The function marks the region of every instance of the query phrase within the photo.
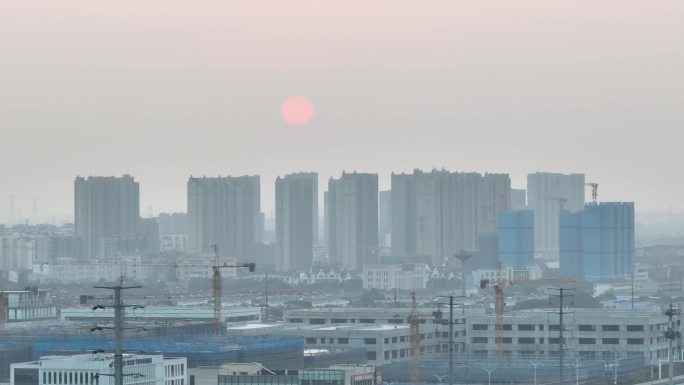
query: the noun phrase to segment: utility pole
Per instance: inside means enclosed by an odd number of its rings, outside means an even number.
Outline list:
[[[123,334],[124,310],[127,306],[122,303],[121,294],[122,290],[137,288],[141,288],[143,286],[125,286],[120,285],[116,286],[95,286],[95,288],[114,290],[114,313],[115,323],[114,327],[115,337],[114,364],[115,374],[114,372],[115,385],[123,385],[123,340]],[[93,308],[93,310],[106,308],[104,307],[106,306],[98,305]],[[90,330],[102,330],[106,327],[95,327]],[[142,307],[137,305],[132,305],[135,307]]]
[[[266,271],[265,276],[265,311],[264,313],[265,317],[265,321],[268,322],[269,320],[269,306],[268,301],[269,297],[268,278],[268,274]]]
[[[463,306],[463,314],[465,314],[465,303],[454,303],[454,298],[453,294],[452,296],[443,296],[444,298],[448,298],[449,300],[448,304],[449,308],[449,369],[449,385],[453,385],[453,367],[454,359],[453,361],[454,347],[455,342],[454,339],[454,305],[459,305]],[[441,311],[438,310],[434,313],[435,317],[441,317]]]
[[[669,343],[668,357],[669,365],[669,380],[668,384],[671,385],[673,384],[673,344],[674,340],[680,337],[680,332],[676,330],[674,321],[674,317],[680,314],[680,309],[672,307],[674,306],[670,303],[668,308],[665,310],[665,314],[668,318],[668,329],[664,332],[664,336],[668,339]]]
[[[564,339],[563,332],[564,332],[563,315],[573,313],[571,312],[565,312],[563,306],[565,296],[572,298],[572,295],[566,294],[566,292],[573,289],[563,288],[549,288],[549,290],[555,291],[559,292],[550,296],[559,298],[559,311],[555,313],[559,315],[559,385],[563,385],[564,365]]]

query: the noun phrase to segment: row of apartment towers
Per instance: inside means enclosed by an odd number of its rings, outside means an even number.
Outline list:
[[[499,213],[527,208],[534,211],[534,234],[535,254],[553,259],[558,257],[559,239],[558,222],[561,209],[576,212],[583,210],[585,202],[585,178],[583,174],[536,173],[527,175],[527,190],[512,189],[509,175],[493,173],[467,173],[436,170],[429,172],[415,170],[411,173],[391,174],[391,191],[378,191],[378,174],[343,172],[340,178],[329,180],[324,195],[324,235],[319,240],[319,193],[318,174],[310,172],[293,173],[275,180],[275,268],[280,271],[306,270],[313,265],[314,249],[319,244],[327,246],[328,262],[343,269],[358,270],[365,264],[378,264],[380,252],[383,247],[394,257],[428,257],[437,265],[444,257],[463,251],[477,250],[479,235],[497,232]],[[188,252],[207,253],[216,244],[224,255],[246,260],[254,258],[258,254],[263,232],[259,176],[190,177],[187,184]],[[91,258],[101,257],[102,241],[140,235],[139,183],[130,175],[119,177],[77,177],[75,181],[75,219],[76,235],[84,239],[86,252]]]

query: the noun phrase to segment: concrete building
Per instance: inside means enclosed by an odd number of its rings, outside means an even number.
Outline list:
[[[527,193],[525,189],[511,189],[511,202],[510,209],[514,211],[525,210],[527,207],[527,199],[526,195]]]
[[[379,257],[378,248],[378,174],[352,173],[343,172],[340,179],[330,179],[328,185],[327,204],[326,212],[328,216],[328,241],[330,262],[348,270],[360,270],[365,264],[377,263]]]
[[[257,235],[261,234],[260,189],[260,176],[220,177],[213,178],[204,177],[200,178],[190,177],[187,184],[188,202],[188,225],[189,229],[188,248],[190,252],[196,253],[211,252],[214,245],[218,246],[220,253],[227,256],[248,260],[258,255],[258,245],[261,241]]]
[[[497,217],[499,212],[510,210],[510,178],[505,174],[456,173],[436,170],[426,173],[415,169],[413,174],[392,174],[392,254],[398,256],[431,256],[434,264],[440,264],[444,258],[464,250],[471,252],[477,250],[479,234],[494,233],[497,229]]]
[[[23,234],[19,233],[9,233],[0,235],[0,270],[23,270],[30,269],[33,262],[37,257],[41,239]]]
[[[114,384],[113,354],[101,353],[66,356],[48,356],[42,357],[37,361],[13,364],[9,367],[11,372],[10,385],[99,385]],[[161,355],[150,355],[124,354],[124,365],[125,383],[131,385],[154,385],[158,384],[171,385],[188,385],[187,360],[183,358],[165,358]]]
[[[219,368],[203,369],[192,369],[194,385],[244,385],[382,385],[382,370],[372,365],[335,365],[325,368],[272,370],[258,363],[246,364],[230,364],[223,365]]]
[[[109,240],[110,244],[116,240],[123,241],[138,237],[140,213],[139,185],[130,174],[122,177],[77,177],[74,182],[75,202],[75,234],[84,240],[86,257],[88,259],[107,256],[112,250],[107,250],[103,241]]]
[[[275,335],[289,336],[303,336],[306,348],[338,349],[353,348],[366,348],[366,359],[369,364],[378,365],[394,361],[410,361],[410,338],[411,332],[409,324],[370,324],[348,325],[293,325],[274,331]],[[420,355],[441,352],[443,348],[442,332],[438,325],[425,323],[420,325]]]
[[[425,289],[430,276],[430,270],[428,264],[393,264],[389,265],[367,265],[363,267],[362,280],[363,278],[363,288],[367,290],[371,289],[384,290],[410,290]]]
[[[534,213],[530,210],[523,210],[521,211],[515,211],[503,212],[499,214],[499,227],[498,231],[499,253],[499,260],[503,266],[511,266],[517,268],[523,268],[534,264]]]
[[[613,351],[617,351],[621,357],[642,357],[645,365],[650,364],[652,357],[657,363],[657,359],[667,357],[668,343],[662,332],[667,328],[667,317],[658,312],[636,312],[614,311],[602,309],[575,309],[573,315],[564,320],[565,355],[569,361],[576,357],[582,360],[614,360]],[[552,312],[558,309],[548,309],[548,311],[540,310],[507,312],[503,319],[503,354],[506,359],[540,360],[558,357],[559,341],[559,332],[558,315]],[[468,315],[467,322],[468,343],[473,355],[482,359],[493,359],[496,354],[497,345],[495,340],[496,316],[492,314],[484,315]]]
[[[318,175],[314,173],[296,173],[277,178],[275,183],[276,233],[276,270],[284,272],[309,269],[313,264],[313,246],[318,243]]]
[[[534,174],[528,174],[527,181],[527,206],[534,211],[534,223],[535,253],[538,257],[553,260],[559,260],[559,217],[561,211],[579,212],[584,209],[585,199],[585,174],[567,174],[538,172]]]
[[[146,306],[144,310],[129,310],[129,315],[134,316],[136,320],[157,321],[177,321],[181,320],[196,321],[213,321],[214,317],[213,308],[205,305],[201,307],[197,306]],[[112,321],[114,318],[114,311],[110,308],[93,311],[91,306],[85,306],[78,307],[66,308],[60,309],[60,314],[61,320],[70,321],[88,321],[97,322]],[[258,322],[261,318],[261,309],[254,307],[233,307],[223,306],[221,310],[221,318],[226,324],[230,324],[248,322]]]
[[[563,212],[560,217],[560,271],[562,275],[579,277],[591,281],[617,277],[626,277],[635,272],[635,252],[634,203],[603,202],[596,204],[588,204],[583,211],[577,213]]]
[[[379,245],[382,247],[391,247],[392,218],[392,199],[391,190],[379,192],[379,215],[378,219],[379,239]]]
[[[10,290],[0,291],[0,325],[7,323],[22,322],[57,318],[57,307],[52,304],[49,291],[35,288],[28,290]]]
[[[538,266],[534,266],[523,268],[515,268],[511,266],[504,266],[501,270],[504,279],[509,282],[536,280],[542,279],[542,269]],[[478,269],[471,272],[474,285],[479,285],[483,281],[489,281],[490,284],[497,280],[498,269]]]

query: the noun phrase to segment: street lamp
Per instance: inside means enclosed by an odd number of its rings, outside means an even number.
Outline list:
[[[438,379],[439,384],[441,385],[442,383],[443,378],[447,376],[448,375],[444,375],[440,376],[435,374],[433,374],[434,377]]]
[[[537,366],[542,362],[540,361],[530,361],[530,364],[533,366],[534,370],[534,385],[537,385]]]
[[[613,350],[609,351],[613,354],[614,358],[614,365],[613,363],[614,369],[614,382],[613,380],[614,385],[617,385],[618,381],[617,374],[617,358],[619,354],[620,353]]]
[[[488,385],[491,385],[491,373],[497,368],[489,368],[485,366],[483,366],[483,368],[488,374]]]

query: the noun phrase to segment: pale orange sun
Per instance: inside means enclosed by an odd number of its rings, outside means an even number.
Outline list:
[[[301,96],[290,96],[281,104],[281,114],[285,122],[290,125],[297,126],[306,124],[313,118],[315,111],[313,104],[305,97]]]

